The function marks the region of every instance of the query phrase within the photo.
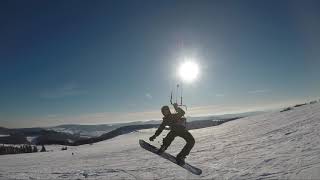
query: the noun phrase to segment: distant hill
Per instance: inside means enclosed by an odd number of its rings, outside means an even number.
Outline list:
[[[80,140],[70,144],[68,145],[72,145],[76,146],[86,144],[90,144],[110,139],[115,137],[121,135],[129,133],[143,129],[157,128],[161,124],[145,124],[141,125],[134,125],[124,126],[116,129],[107,133],[100,135],[102,136],[85,139]],[[228,119],[213,121],[215,120],[203,120],[188,122],[187,124],[187,128],[188,130],[209,127],[219,125],[226,122],[238,119],[241,117],[235,117],[233,118]]]
[[[230,114],[215,115],[203,116],[199,116],[187,117],[187,118],[189,122],[193,121],[206,120],[223,120],[230,119],[238,117],[247,117],[264,113],[267,111],[253,111],[251,112],[238,113]]]
[[[125,123],[106,124],[90,125],[71,124],[61,125],[53,127],[47,128],[49,130],[53,130],[53,131],[66,133],[88,138],[91,137],[96,137],[100,136],[105,133],[109,132],[116,129],[120,127],[134,125],[154,124],[159,124],[160,120],[152,120],[150,121],[141,121]]]
[[[61,125],[53,127],[47,128],[48,130],[52,130],[57,132],[61,132],[78,136],[85,138],[99,137],[100,136],[104,134],[125,126],[138,125],[156,124],[160,124],[162,120],[151,120],[149,121],[140,121],[124,123],[107,124],[89,125],[71,124]],[[215,121],[231,119],[237,117],[246,117],[263,113],[263,111],[257,111],[253,112],[249,112],[233,114],[229,114],[212,116],[186,117],[188,122],[199,121],[208,120],[212,121],[213,120]]]
[[[10,129],[4,128],[5,127],[0,127],[0,134],[2,135],[6,135],[10,133]]]
[[[162,121],[152,121],[145,124],[143,122],[131,123],[127,123],[123,126],[118,125],[114,126],[113,125],[113,129],[99,136],[95,137],[84,137],[79,134],[62,132],[40,128],[32,128],[12,129],[0,128],[1,132],[9,136],[0,137],[0,143],[5,144],[35,144],[39,145],[46,144],[44,145],[53,144],[68,145],[75,146],[79,145],[95,143],[101,141],[107,140],[115,137],[121,135],[140,130],[142,129],[157,128]],[[219,125],[225,122],[232,120],[238,119],[239,117],[221,120],[204,120],[192,121],[187,123],[187,129],[196,129]],[[100,125],[103,127],[99,127],[99,125],[63,125],[58,128],[64,127],[65,128],[74,129],[78,131],[77,127],[87,130],[92,127],[92,131],[105,129],[107,125]],[[32,141],[28,141],[29,137],[32,137]]]
[[[69,145],[73,145],[76,146],[86,144],[90,144],[106,140],[113,138],[117,136],[129,133],[135,131],[139,130],[144,129],[154,128],[159,126],[159,124],[148,124],[144,125],[132,125],[120,127],[114,130],[107,133],[100,135],[102,136],[90,138],[77,141]]]
[[[50,144],[71,145],[73,146],[85,144],[89,144],[113,138],[117,136],[143,129],[153,128],[157,128],[161,122],[161,120],[151,120],[149,121],[141,121],[125,123],[106,124],[94,125],[89,125],[69,124],[46,128],[42,128],[38,127],[34,128],[29,128],[11,129],[0,127],[0,137],[0,143],[5,144]],[[187,127],[189,129],[196,129],[208,127],[218,125],[227,121],[234,120],[239,118],[257,114],[262,112],[249,112],[251,113],[231,114],[217,116],[195,117],[187,117],[188,122]]]
[[[5,134],[7,136],[0,136],[0,144],[35,144],[39,145],[44,144],[58,144],[67,145],[75,141],[80,140],[81,140],[81,137],[66,133],[53,131],[54,130],[48,130],[41,128],[30,128],[14,129],[0,128],[1,134]],[[32,136],[32,142],[28,140],[30,136],[31,138]]]

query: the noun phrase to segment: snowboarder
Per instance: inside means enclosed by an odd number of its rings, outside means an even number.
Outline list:
[[[171,113],[171,112],[168,106],[163,106],[161,109],[162,114],[164,115],[162,123],[156,131],[154,135],[149,138],[150,141],[152,141],[158,136],[159,136],[165,127],[168,126],[170,127],[170,131],[167,135],[163,140],[163,143],[158,151],[158,155],[164,152],[170,145],[176,136],[178,136],[182,138],[186,141],[186,144],[179,154],[176,157],[177,163],[180,165],[186,164],[184,160],[194,146],[195,142],[194,138],[186,128],[186,118],[184,118],[184,114],[185,114],[184,110],[179,107],[177,103],[174,103],[173,105],[177,113]]]

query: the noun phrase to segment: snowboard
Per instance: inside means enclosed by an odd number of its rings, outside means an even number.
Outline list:
[[[152,145],[151,145],[143,140],[140,139],[139,142],[140,146],[144,149],[149,151],[162,157],[180,166],[185,169],[194,174],[199,175],[202,173],[202,170],[191,165],[187,163],[183,164],[184,165],[179,165],[177,162],[176,158],[172,155],[165,152],[161,153],[162,154],[157,154],[158,148]]]

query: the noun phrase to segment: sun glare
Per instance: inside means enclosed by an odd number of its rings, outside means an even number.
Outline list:
[[[181,66],[179,68],[179,72],[178,72],[180,77],[184,82],[188,82],[188,83],[192,82],[198,77],[199,71],[199,65],[192,61],[188,61],[181,64]]]

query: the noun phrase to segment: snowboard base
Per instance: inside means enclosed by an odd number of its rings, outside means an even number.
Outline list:
[[[143,140],[140,139],[139,142],[140,146],[144,149],[149,151],[162,157],[172,162],[185,169],[194,174],[199,175],[202,173],[202,170],[191,165],[187,163],[183,164],[184,165],[179,165],[177,162],[176,158],[170,154],[164,152],[160,154],[157,153],[158,149],[158,148],[152,145],[151,145]]]

